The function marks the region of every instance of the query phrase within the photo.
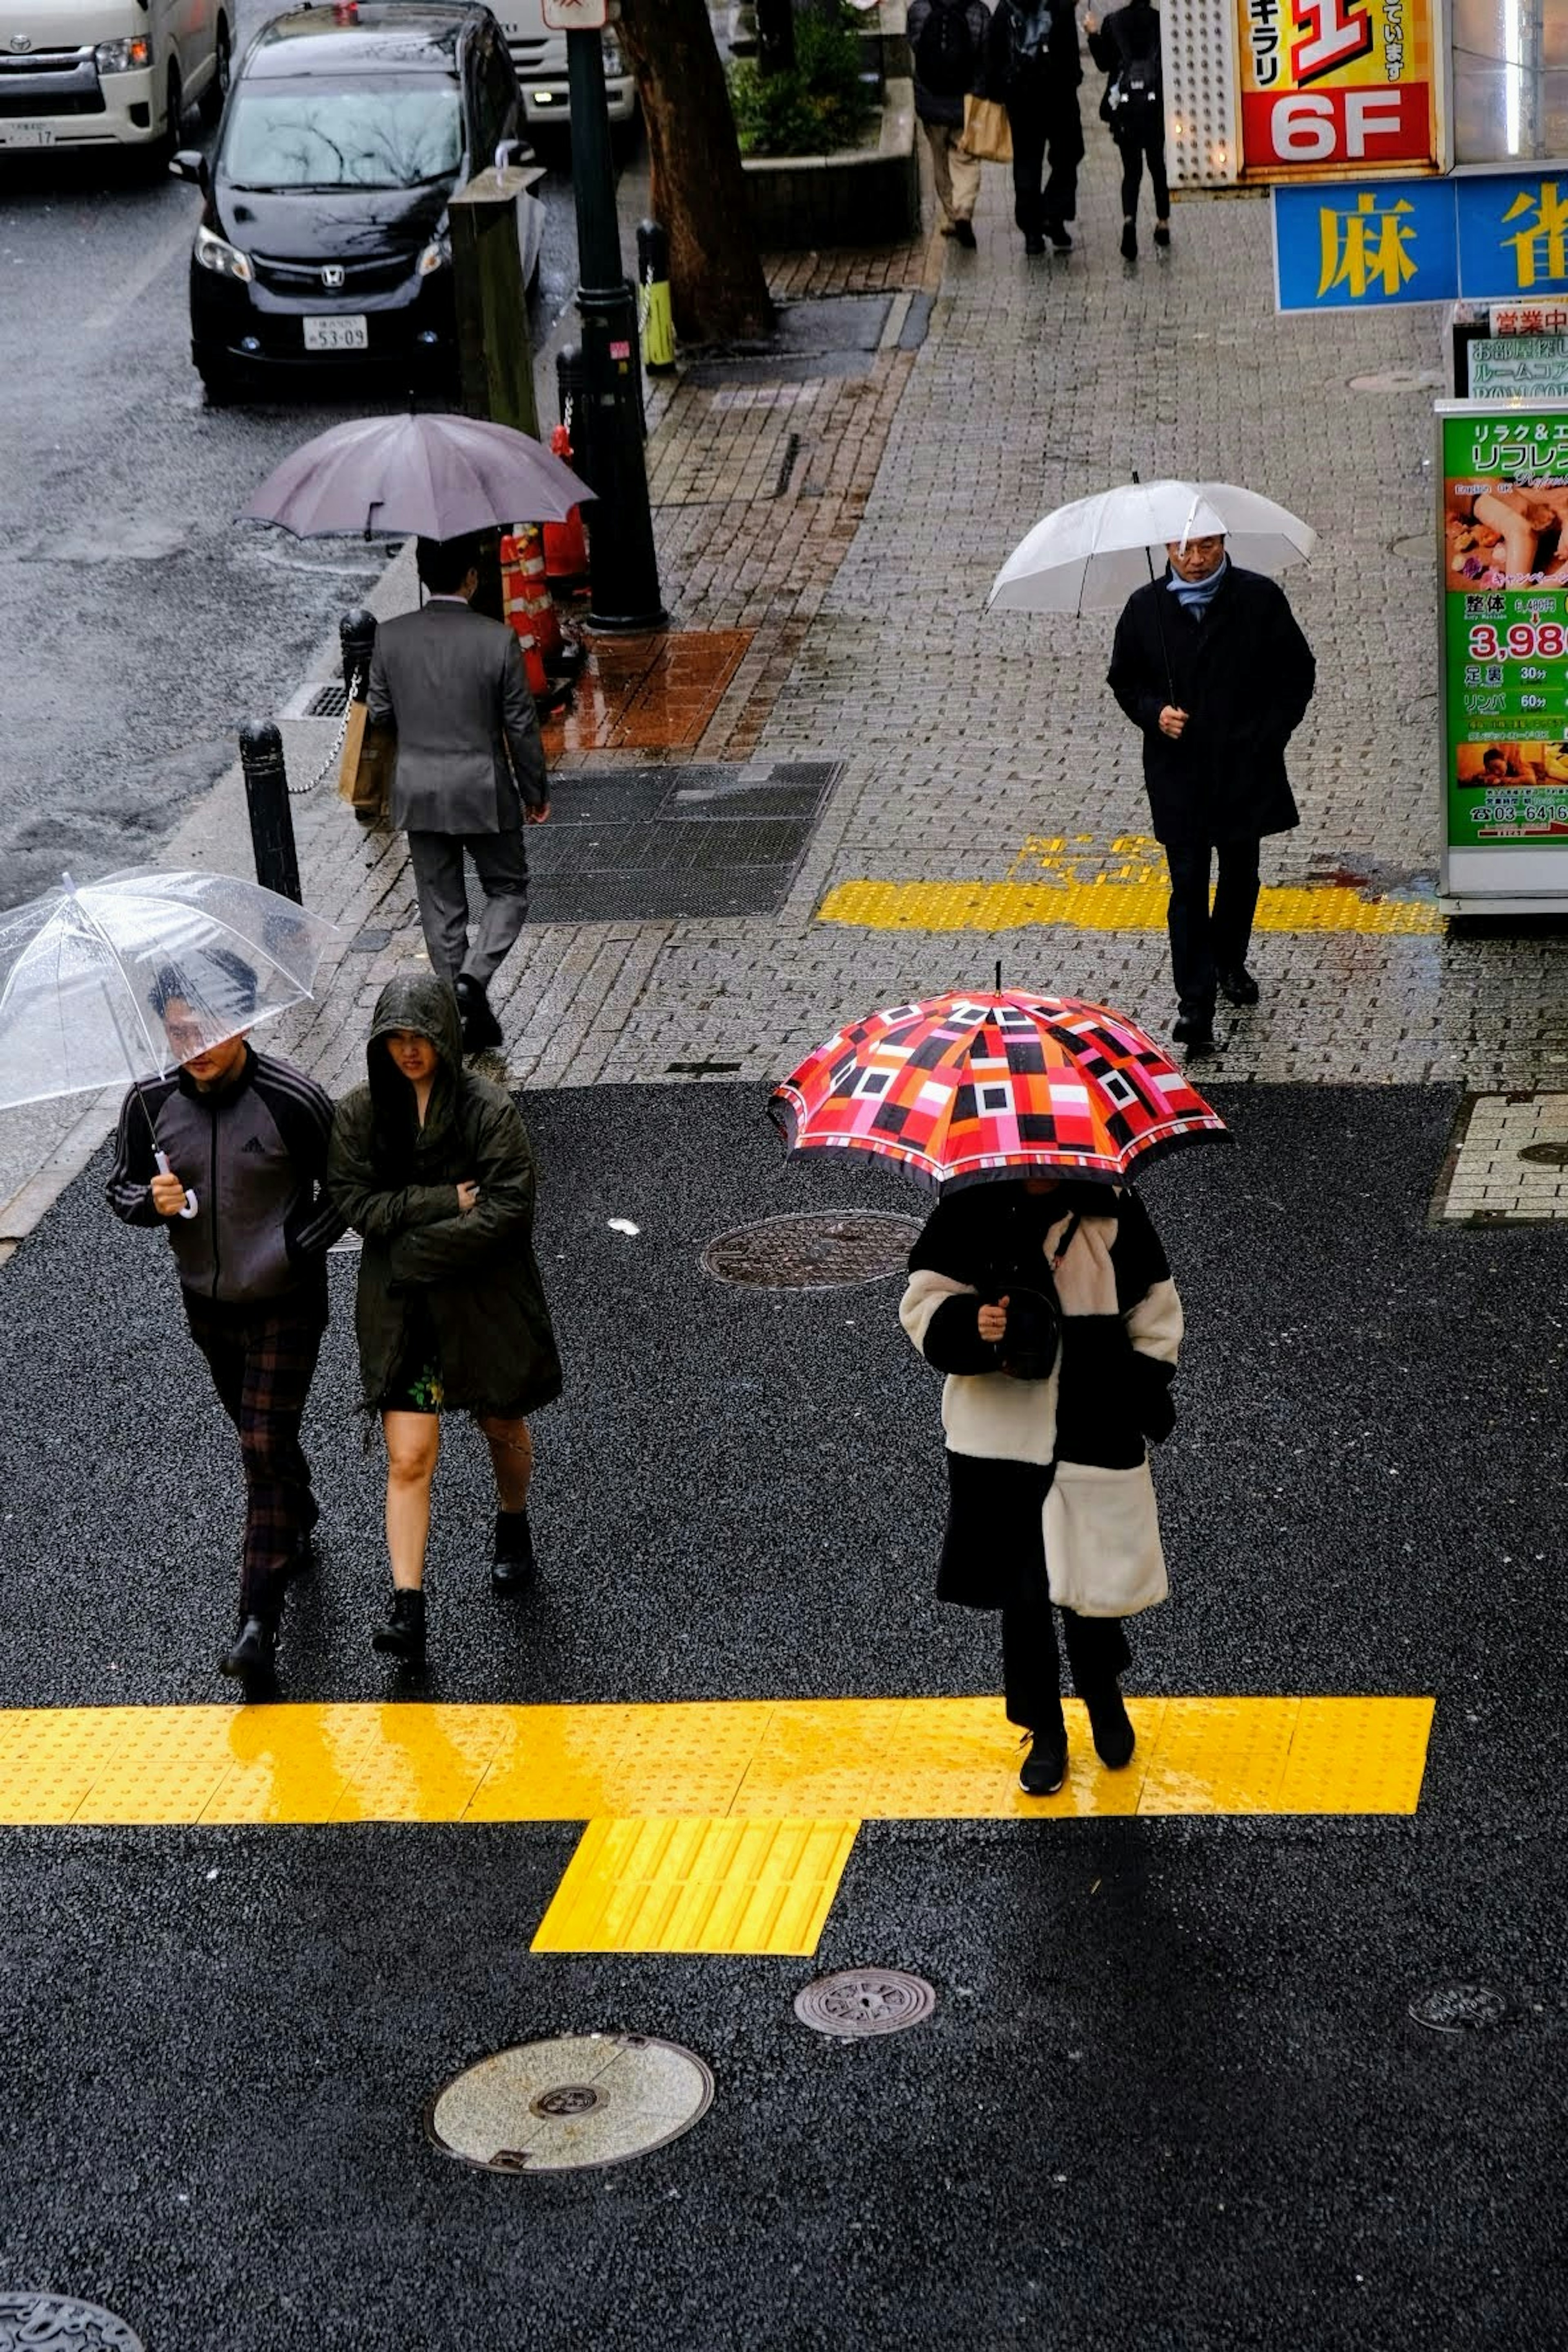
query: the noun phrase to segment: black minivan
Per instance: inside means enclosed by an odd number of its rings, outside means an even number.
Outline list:
[[[220,403],[277,371],[364,369],[390,378],[396,392],[454,379],[458,352],[447,206],[451,194],[519,131],[521,100],[504,38],[489,10],[472,0],[335,0],[289,10],[263,26],[234,75],[212,167],[191,150],[174,158],[175,174],[199,184],[206,199],[193,253],[189,288],[193,356],[210,401]]]

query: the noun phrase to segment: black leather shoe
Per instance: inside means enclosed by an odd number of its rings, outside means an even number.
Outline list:
[[[241,1680],[268,1675],[273,1669],[276,1643],[276,1629],[262,1618],[252,1615],[245,1618],[237,1639],[218,1659],[218,1671],[226,1676]]]
[[[1055,251],[1059,254],[1072,251],[1073,240],[1064,223],[1060,221],[1047,220],[1041,225]]]
[[[1256,1005],[1259,1000],[1259,988],[1256,980],[1244,966],[1228,971],[1221,971],[1218,975],[1219,990],[1233,1005],[1247,1007]]]
[[[952,232],[954,241],[962,247],[973,250],[976,246],[976,236],[972,222],[965,217],[954,222]]]
[[[1029,1746],[1019,1772],[1019,1785],[1026,1793],[1034,1796],[1048,1796],[1059,1790],[1065,1780],[1068,1764],[1068,1746],[1065,1729],[1053,1728],[1027,1735]]]
[[[456,990],[462,1024],[465,1051],[474,1053],[498,1047],[504,1042],[503,1032],[490,1006],[484,987],[470,976],[463,973],[457,981]]]
[[[424,1663],[426,1646],[426,1605],[423,1591],[395,1589],[388,1620],[372,1629],[373,1648],[412,1665]]]
[[[1042,256],[1046,250],[1046,241],[1044,236],[1037,231],[1025,234],[1025,251],[1027,256]]]
[[[1194,1050],[1202,1051],[1214,1045],[1213,1007],[1183,1004],[1171,1030],[1173,1039]]]
[[[1119,1769],[1129,1764],[1135,1748],[1135,1733],[1118,1687],[1113,1684],[1107,1692],[1083,1695],[1097,1754],[1107,1769]]]
[[[1136,261],[1138,255],[1138,245],[1135,226],[1131,222],[1125,222],[1121,232],[1120,248],[1121,257],[1130,262]]]
[[[491,1590],[498,1597],[509,1598],[520,1595],[534,1582],[537,1569],[526,1509],[516,1512],[497,1511],[491,1571]]]

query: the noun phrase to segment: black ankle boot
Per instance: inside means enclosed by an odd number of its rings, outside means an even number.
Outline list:
[[[426,1601],[422,1591],[394,1589],[389,1620],[373,1628],[372,1640],[374,1648],[413,1665],[424,1662],[426,1644]]]
[[[217,1668],[222,1675],[245,1680],[265,1675],[272,1670],[276,1645],[276,1630],[274,1625],[259,1616],[250,1615],[245,1618],[236,1640],[220,1656]]]
[[[1121,1769],[1130,1762],[1135,1747],[1135,1733],[1118,1686],[1113,1681],[1107,1689],[1082,1694],[1089,1718],[1094,1746],[1099,1758],[1108,1769]]]
[[[1068,1744],[1065,1724],[1059,1721],[1025,1735],[1028,1748],[1020,1768],[1019,1783],[1025,1793],[1037,1796],[1051,1796],[1060,1789],[1066,1778],[1068,1763]]]
[[[517,1512],[500,1511],[496,1513],[491,1573],[491,1590],[498,1597],[517,1597],[534,1582],[536,1569],[531,1535],[525,1508]]]

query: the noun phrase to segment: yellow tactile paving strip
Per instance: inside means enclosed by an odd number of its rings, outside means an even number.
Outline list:
[[[531,1946],[534,1952],[641,1952],[809,1955],[815,1951],[859,1827],[858,1820],[716,1818],[596,1820],[587,1826]]]
[[[829,889],[817,909],[818,921],[883,930],[995,931],[1049,926],[1114,931],[1164,929],[1168,890],[1163,880],[1130,884],[1097,877],[1060,884],[1038,881],[897,882],[851,878]],[[1368,898],[1353,888],[1332,886],[1263,887],[1253,925],[1258,931],[1436,934],[1445,930],[1445,918],[1427,901]]]

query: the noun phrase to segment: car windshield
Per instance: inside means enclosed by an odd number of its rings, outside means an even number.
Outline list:
[[[243,89],[237,93],[225,141],[224,170],[232,185],[251,189],[410,188],[452,175],[460,165],[463,136],[458,88],[455,80],[428,75],[405,80],[378,78],[372,85],[328,87],[315,81]]]

